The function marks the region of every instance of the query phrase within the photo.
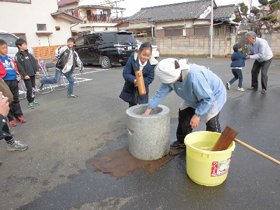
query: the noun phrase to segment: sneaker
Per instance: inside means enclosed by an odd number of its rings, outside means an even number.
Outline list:
[[[172,146],[171,144],[170,147],[175,148],[185,148],[186,147],[185,144],[178,141],[174,141],[176,142],[173,142]]]
[[[251,87],[246,90],[252,90],[257,91],[257,88],[253,87]]]
[[[239,88],[236,90],[244,92],[245,90],[242,88],[237,87]]]
[[[16,122],[13,120],[11,120],[10,123],[11,126],[13,127],[17,126]]]
[[[266,94],[266,90],[264,89],[262,89],[261,93],[264,94]]]
[[[226,86],[227,90],[230,90],[230,83],[228,82],[227,81]]]
[[[11,145],[7,144],[7,150],[10,151],[23,151],[27,149],[28,147],[27,145],[23,144],[19,141],[13,141],[15,142]]]
[[[39,84],[38,88],[41,90],[42,90],[44,83],[43,85],[41,78]]]
[[[34,103],[32,102],[30,103],[28,103],[28,108],[30,109],[34,109]]]
[[[40,104],[36,101],[34,99],[33,103],[34,105],[39,106]]]
[[[26,123],[26,120],[24,118],[20,117],[15,119],[17,120],[16,121],[20,123]]]
[[[77,98],[79,96],[72,94],[71,95],[67,95],[68,98]]]

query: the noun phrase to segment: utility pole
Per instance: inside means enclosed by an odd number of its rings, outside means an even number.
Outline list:
[[[210,59],[214,58],[213,57],[213,11],[214,13],[213,8],[213,0],[211,0],[211,19],[210,34]]]
[[[249,13],[250,15],[250,11],[252,10],[252,0],[250,0],[250,8]]]

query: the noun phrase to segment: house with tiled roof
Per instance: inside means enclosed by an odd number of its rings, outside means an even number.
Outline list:
[[[54,56],[54,51],[58,46],[65,45],[67,38],[71,37],[71,33],[70,30],[71,24],[79,23],[83,21],[82,20],[70,14],[58,10],[58,5],[57,0],[15,0],[11,1],[0,1],[1,14],[2,18],[0,29],[8,31],[26,40],[29,46],[33,48],[35,52],[35,57],[49,57]]]
[[[211,19],[211,0],[199,0],[195,1],[185,2],[180,3],[163,5],[158,6],[141,8],[141,10],[124,21],[129,23],[128,27],[119,28],[122,30],[128,30],[132,31],[139,36],[157,37],[172,36],[209,36]],[[240,16],[239,10],[234,4],[218,7],[214,0],[214,35],[220,36],[224,36],[225,34],[236,33],[236,29],[237,23],[232,20],[237,16]]]
[[[97,32],[102,31],[117,31],[117,24],[121,21],[123,21],[122,17],[122,13],[125,9],[117,6],[117,2],[124,0],[108,1],[110,0],[60,0],[58,3],[59,9],[65,12],[73,15],[78,18],[82,19],[82,23],[75,25],[71,27],[72,33],[74,37],[78,36],[82,34]]]

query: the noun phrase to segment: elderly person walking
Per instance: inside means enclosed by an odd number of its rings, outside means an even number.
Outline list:
[[[264,39],[256,37],[256,33],[252,31],[250,31],[245,34],[246,40],[248,47],[249,52],[248,50],[249,59],[254,59],[255,61],[252,68],[251,73],[251,87],[247,89],[250,90],[255,90],[255,92],[258,88],[258,76],[261,69],[261,81],[262,89],[261,94],[265,94],[267,90],[267,82],[268,78],[267,73],[273,57],[273,53],[267,41]]]

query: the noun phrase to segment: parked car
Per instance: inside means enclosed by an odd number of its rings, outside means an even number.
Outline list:
[[[96,64],[101,65],[102,68],[110,68],[112,64],[120,64],[125,65],[132,52],[137,51],[137,43],[132,33],[128,31],[116,31],[114,32],[98,32],[82,36],[76,39],[76,44],[74,48],[78,54],[81,60],[85,64]]]
[[[152,54],[154,58],[158,58],[159,56],[159,51],[157,45],[152,45]],[[137,47],[138,45],[137,49],[139,49],[142,43],[142,42],[137,40]]]
[[[8,53],[7,55],[12,57],[16,56],[15,55],[18,51],[18,49],[15,44],[16,40],[20,38],[15,35],[11,33],[4,30],[1,30],[0,28],[0,39],[2,39],[7,42],[8,48]],[[34,52],[32,48],[28,46],[28,50],[33,56],[34,54]]]

